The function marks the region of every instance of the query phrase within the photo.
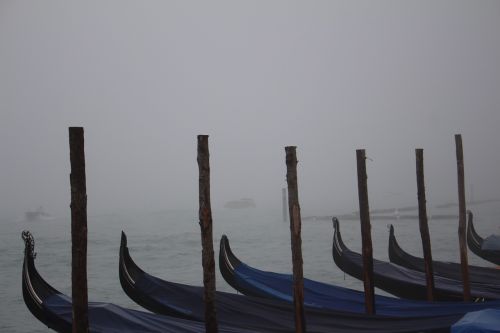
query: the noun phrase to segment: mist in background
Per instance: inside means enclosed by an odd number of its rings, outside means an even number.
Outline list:
[[[249,197],[254,199],[258,208],[281,211],[281,188],[286,186],[285,145],[297,145],[299,194],[303,215],[333,215],[358,210],[355,149],[366,149],[370,208],[381,208],[416,205],[415,148],[423,148],[428,206],[458,201],[454,134],[463,134],[467,200],[500,199],[499,152],[500,96],[500,1],[322,1],[306,2],[284,1],[88,1],[82,2],[1,0],[0,5],[0,219],[12,219],[40,206],[53,215],[68,216],[70,199],[68,126],[84,126],[89,214],[109,214],[198,208],[198,169],[196,161],[196,134],[210,134],[212,207],[220,210],[226,201]]]

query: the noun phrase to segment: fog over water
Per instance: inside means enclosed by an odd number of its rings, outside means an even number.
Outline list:
[[[298,145],[300,202],[304,216],[347,213],[358,208],[355,149],[366,148],[370,205],[374,208],[416,205],[415,148],[424,148],[428,206],[457,201],[454,133],[463,134],[467,194],[476,200],[500,198],[498,170],[500,159],[498,128],[500,121],[500,1],[311,1],[220,1],[202,2],[180,1],[79,1],[0,1],[0,150],[3,156],[0,177],[0,220],[20,218],[24,212],[42,206],[54,216],[69,216],[69,165],[68,126],[85,126],[88,204],[89,214],[151,212],[172,209],[197,210],[198,171],[196,161],[196,134],[210,134],[213,208],[221,209],[226,201],[247,197],[253,198],[259,208],[281,210],[281,188],[285,186],[285,145]]]
[[[120,230],[128,232],[132,254],[145,270],[160,278],[197,285],[202,285],[199,228],[197,224],[198,195],[197,134],[209,134],[215,253],[222,233],[227,233],[238,256],[256,268],[288,273],[291,269],[289,224],[281,219],[281,189],[286,186],[285,146],[297,145],[299,193],[302,216],[343,215],[358,209],[356,149],[366,149],[370,209],[416,207],[415,147],[424,149],[428,214],[448,214],[448,218],[430,218],[433,258],[458,262],[456,207],[435,208],[439,205],[458,202],[454,134],[461,133],[463,139],[467,201],[500,199],[500,139],[500,1],[425,0],[413,1],[298,1],[286,0],[262,1],[117,1],[32,1],[0,0],[0,289],[0,332],[47,332],[47,328],[28,312],[21,295],[22,244],[19,231],[30,228],[37,240],[37,266],[44,278],[64,293],[70,294],[70,203],[68,126],[84,126],[88,201],[89,298],[139,309],[122,291],[116,277]],[[333,263],[331,252],[332,227],[330,221],[304,219],[302,233],[305,277],[361,290],[362,283],[342,273]],[[413,254],[422,254],[416,219],[386,220],[372,218],[374,257],[387,260],[387,223],[395,223],[398,240]],[[480,235],[500,234],[498,201],[471,206]],[[360,251],[359,221],[342,221],[342,233],[350,248]],[[257,209],[224,210],[225,202],[252,197]],[[41,207],[51,216],[41,221],[27,221],[24,213]],[[217,272],[217,289],[234,292]],[[470,263],[490,267],[487,262],[469,253]]]

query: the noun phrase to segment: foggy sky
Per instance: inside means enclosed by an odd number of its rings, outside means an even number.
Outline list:
[[[0,175],[0,215],[12,217],[39,206],[54,214],[70,214],[68,126],[85,127],[88,205],[89,214],[198,208],[198,170],[196,160],[196,134],[210,134],[213,208],[221,208],[226,201],[252,196],[259,207],[281,208],[281,188],[285,186],[285,145],[297,145],[300,204],[304,214],[338,214],[358,208],[355,149],[366,149],[370,204],[371,208],[416,204],[415,148],[424,148],[427,201],[430,206],[457,200],[456,169],[454,134],[461,133],[464,141],[465,173],[468,195],[472,185],[475,199],[499,198],[500,50],[500,2],[496,1],[131,1],[30,1],[0,0],[0,148],[2,165]]]

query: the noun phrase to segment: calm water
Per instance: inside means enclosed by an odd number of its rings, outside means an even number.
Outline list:
[[[178,211],[152,214],[94,216],[88,218],[88,283],[90,300],[110,302],[126,307],[140,309],[122,291],[118,278],[118,254],[121,229],[127,233],[131,255],[142,268],[149,273],[168,280],[195,285],[202,285],[201,249],[200,232],[196,211]],[[71,266],[70,223],[68,219],[56,219],[49,221],[30,222],[22,221],[0,221],[0,251],[1,255],[0,294],[2,302],[0,309],[0,332],[46,332],[50,331],[31,315],[23,302],[21,287],[21,274],[24,245],[20,237],[21,230],[28,229],[35,235],[37,257],[35,262],[42,276],[54,287],[64,293],[70,294]],[[280,209],[275,212],[264,212],[257,209],[213,211],[215,252],[218,257],[218,243],[222,234],[227,234],[234,252],[243,261],[257,268],[286,273],[291,272],[291,259],[289,225],[281,220]],[[361,282],[343,274],[333,263],[331,248],[333,229],[330,221],[304,221],[302,230],[304,273],[308,278],[362,290]],[[421,255],[418,220],[403,220],[385,221],[372,221],[372,236],[374,247],[374,256],[379,259],[387,259],[388,223],[395,223],[397,237],[404,248],[415,254]],[[434,259],[458,261],[457,220],[431,220],[430,227]],[[492,233],[500,234],[500,207],[497,202],[470,207],[475,214],[476,230],[484,237]],[[344,240],[350,248],[359,251],[361,241],[358,221],[339,221]],[[217,271],[217,290],[233,292]],[[488,266],[486,262],[469,252],[469,260],[472,264]],[[440,214],[457,211],[434,210],[429,213]]]

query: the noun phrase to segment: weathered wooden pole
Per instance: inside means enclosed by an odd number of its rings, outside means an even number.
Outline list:
[[[373,275],[373,256],[369,210],[367,183],[366,160],[365,150],[361,149],[356,150],[357,162],[358,188],[359,204],[361,228],[362,244],[363,272],[363,279],[365,295],[365,308],[367,314],[375,314],[374,280]]]
[[[455,134],[457,167],[458,189],[459,211],[459,226],[458,230],[460,253],[463,288],[463,293],[464,301],[470,301],[471,299],[470,283],[468,267],[468,261],[466,239],[466,213],[464,171],[462,139],[460,134]]]
[[[205,309],[205,328],[207,333],[213,333],[218,332],[218,327],[216,315],[215,298],[215,288],[216,283],[215,276],[215,265],[213,245],[212,218],[210,196],[210,171],[209,158],[208,135],[198,135],[197,158],[199,169],[199,222],[201,230],[202,254],[203,277]]]
[[[72,333],[87,333],[89,329],[88,318],[88,301],[87,278],[87,204],[86,183],[85,164],[84,141],[84,129],[81,127],[69,127],[70,162],[71,166],[70,182],[71,188],[71,227],[72,249]]]
[[[415,149],[416,157],[416,165],[417,187],[418,204],[419,226],[423,250],[427,289],[427,301],[434,301],[434,288],[435,290],[431,246],[427,215],[424,176],[423,149]]]
[[[286,221],[287,219],[287,193],[286,188],[282,188],[282,209],[283,221]]]
[[[293,271],[293,291],[294,299],[295,321],[295,333],[301,333],[306,332],[306,326],[304,312],[303,270],[303,263],[301,245],[301,219],[298,195],[297,170],[296,146],[285,146],[286,156],[288,195],[288,202],[290,222],[292,259]]]

